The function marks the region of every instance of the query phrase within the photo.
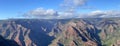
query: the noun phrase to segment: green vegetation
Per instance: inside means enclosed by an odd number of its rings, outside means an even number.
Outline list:
[[[118,39],[119,41],[120,39],[119,35],[120,37],[120,28],[118,28],[114,31],[117,31],[112,33],[113,34],[108,34],[105,40],[102,40],[102,44],[106,46],[110,46],[116,43]]]

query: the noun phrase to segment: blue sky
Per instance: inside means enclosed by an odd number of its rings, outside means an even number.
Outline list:
[[[67,3],[63,1],[66,1],[64,0],[0,0],[0,19],[14,18],[18,18],[23,16],[22,15],[29,12],[29,11],[33,11],[38,8],[44,8],[42,9],[50,11],[47,9],[52,9],[58,12],[60,13],[62,13],[58,11],[62,11],[60,10],[65,8],[62,7],[61,9],[61,5],[60,7],[61,4],[65,5]],[[103,11],[108,11],[112,10],[117,11],[115,10],[119,11],[120,9],[120,0],[84,0],[86,1],[85,4],[86,5],[81,6],[80,5],[78,9],[78,7],[76,8],[75,9],[76,12],[81,13],[87,13],[98,10]]]

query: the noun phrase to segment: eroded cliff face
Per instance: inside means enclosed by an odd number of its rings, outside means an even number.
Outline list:
[[[52,42],[54,43],[50,45],[52,46],[56,45],[55,46],[57,45],[54,44],[62,44],[64,46],[81,46],[79,45],[84,46],[100,46],[101,44],[101,42],[98,35],[99,30],[97,29],[95,28],[97,27],[92,26],[94,25],[88,24],[82,20],[79,20],[75,22],[73,21],[71,21],[66,24],[65,24],[58,28],[63,28],[61,30],[63,31],[57,34],[60,35],[56,37],[56,39]]]
[[[20,46],[28,46],[32,44],[35,44],[33,43],[32,43],[31,39],[29,37],[30,29],[28,29],[19,24],[15,24],[17,23],[14,21],[9,21],[7,22],[2,23],[4,24],[0,24],[0,34],[6,38],[8,39],[12,39],[16,41]]]
[[[107,19],[99,19],[96,18],[92,19],[69,19],[53,20],[46,20],[30,19],[24,19],[8,20],[4,20],[0,21],[0,35],[1,35],[5,38],[14,40],[21,46],[49,46],[47,45],[52,46],[99,46],[106,45],[106,46],[113,45],[117,45],[115,46],[119,45],[119,43],[120,37],[119,39],[120,33],[119,35],[120,31],[119,32],[120,28],[120,19],[111,18]]]

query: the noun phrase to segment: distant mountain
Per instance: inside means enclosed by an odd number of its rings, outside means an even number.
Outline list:
[[[7,39],[10,39],[15,41],[21,46],[119,46],[120,44],[120,18],[83,18],[81,19],[53,19],[49,20],[43,19],[16,19],[4,20],[0,20],[0,35]]]

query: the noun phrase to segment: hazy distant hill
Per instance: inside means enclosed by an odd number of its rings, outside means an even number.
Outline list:
[[[113,45],[117,46],[120,45],[120,18],[85,18],[83,19],[54,19],[56,20],[52,19],[51,20],[39,19],[16,19],[4,20],[0,20],[0,36],[1,34],[4,38],[14,40],[20,45],[23,46],[49,46],[47,45],[52,46],[108,46]]]

